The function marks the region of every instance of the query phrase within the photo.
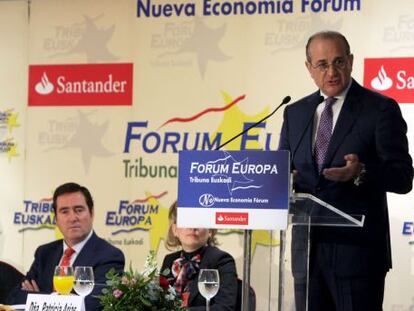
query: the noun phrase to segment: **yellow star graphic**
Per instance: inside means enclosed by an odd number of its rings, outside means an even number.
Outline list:
[[[252,243],[251,241],[252,247],[252,254],[253,256],[257,245],[271,246],[271,247],[280,245],[280,242],[275,233],[272,235],[271,231],[265,230],[254,230],[252,234]]]
[[[157,254],[160,242],[160,241],[166,237],[168,230],[169,221],[168,220],[168,208],[161,206],[159,200],[155,198],[151,192],[145,191],[145,196],[150,198],[147,203],[153,206],[158,206],[158,212],[156,213],[147,215],[145,221],[133,227],[136,228],[146,229],[149,231],[150,249],[155,251]]]
[[[10,158],[15,157],[19,155],[17,152],[17,144],[12,144],[14,145],[11,145],[6,153],[6,154],[8,158],[10,162],[11,160],[12,159]]]
[[[217,133],[220,132],[222,133],[221,143],[223,143],[235,136],[243,130],[242,125],[246,122],[252,123],[256,122],[267,115],[269,112],[269,108],[264,109],[261,113],[251,116],[244,114],[238,106],[239,105],[235,105],[226,111],[225,111],[221,122],[217,130],[218,131],[213,132],[211,136],[216,138]],[[225,146],[225,150],[240,150],[241,142],[242,137],[239,137],[230,143]],[[262,148],[257,141],[249,141],[245,149],[257,149]],[[224,105],[230,104],[234,99],[226,92],[222,91],[222,96],[224,100]],[[251,136],[258,135],[260,130],[264,129],[256,127],[249,130],[248,134]]]
[[[9,133],[11,133],[12,129],[21,125],[17,123],[18,113],[13,113],[15,114],[10,114],[7,120],[7,126],[9,130]]]
[[[161,240],[165,239],[167,234],[169,225],[168,214],[169,208],[161,206],[158,200],[154,198],[150,199],[151,204],[155,205],[159,205],[158,214],[152,215],[152,222],[153,224],[149,231],[150,239],[150,249],[157,253]],[[146,195],[150,195],[147,192]]]

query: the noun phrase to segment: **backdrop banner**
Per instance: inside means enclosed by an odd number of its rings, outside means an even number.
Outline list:
[[[414,141],[414,1],[336,0],[187,0],[12,0],[0,2],[0,196],[0,258],[24,272],[30,268],[36,247],[62,237],[55,224],[52,202],[53,190],[62,183],[73,181],[86,186],[95,198],[94,228],[97,234],[125,252],[127,266],[142,267],[150,250],[155,250],[159,263],[168,251],[163,244],[168,230],[168,208],[178,198],[178,151],[210,151],[239,133],[267,115],[289,94],[292,103],[317,89],[305,66],[305,48],[308,37],[316,31],[328,29],[340,31],[348,38],[354,58],[352,75],[360,84],[396,99],[408,124],[408,137],[412,156]],[[411,289],[414,282],[414,196],[412,192],[406,195],[388,194],[393,258],[393,268],[387,276],[385,292],[384,310],[408,310],[414,307],[414,295]],[[257,296],[257,310],[273,310],[277,305],[279,234],[274,230],[253,230],[251,280]],[[226,145],[223,151],[277,151],[283,112],[281,108],[272,117]],[[218,231],[219,246],[235,257],[239,275],[243,272],[243,231],[241,226]],[[249,220],[257,214],[249,211]]]

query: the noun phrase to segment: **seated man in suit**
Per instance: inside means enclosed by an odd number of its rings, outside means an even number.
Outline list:
[[[35,259],[23,282],[9,296],[8,304],[20,304],[25,303],[28,292],[51,293],[53,289],[53,280],[54,268],[58,265],[85,266],[92,266],[96,284],[92,293],[86,297],[85,302],[86,311],[103,310],[96,296],[101,293],[101,285],[106,282],[105,273],[112,268],[122,274],[125,262],[123,252],[97,236],[93,230],[94,206],[92,197],[88,189],[75,183],[65,183],[56,189],[53,196],[53,207],[56,219],[56,223],[63,235],[63,240],[58,240],[38,247],[35,253]]]

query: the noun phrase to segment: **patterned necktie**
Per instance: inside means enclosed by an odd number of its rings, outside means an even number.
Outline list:
[[[75,250],[70,247],[68,247],[65,251],[60,265],[63,266],[70,266],[70,261],[71,257],[75,251]]]
[[[333,116],[332,105],[336,102],[337,98],[333,97],[328,97],[326,101],[324,109],[322,112],[317,133],[315,145],[315,158],[318,168],[319,173],[322,169],[326,154],[332,133],[333,125]]]

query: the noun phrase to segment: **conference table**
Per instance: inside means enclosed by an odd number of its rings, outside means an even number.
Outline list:
[[[25,309],[25,304],[13,305],[1,305],[0,303],[0,311],[24,311]]]

